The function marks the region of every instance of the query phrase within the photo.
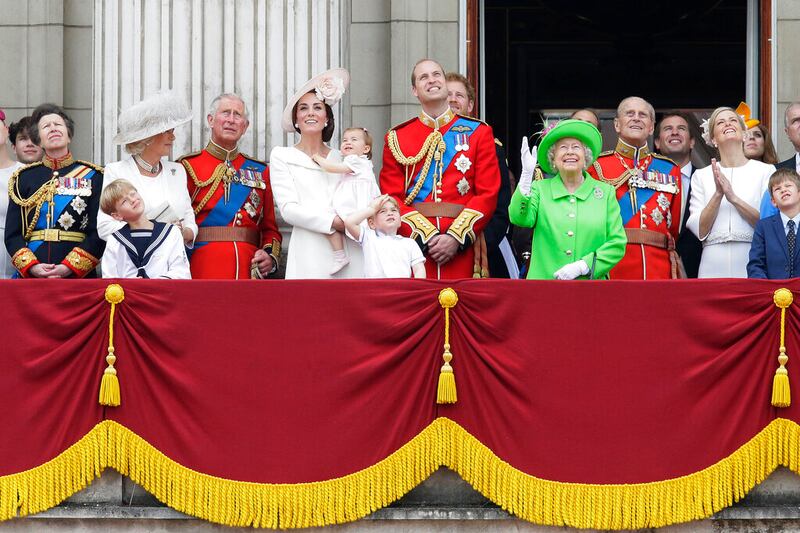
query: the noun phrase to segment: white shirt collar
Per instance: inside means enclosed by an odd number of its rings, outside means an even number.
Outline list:
[[[692,164],[691,159],[690,161],[685,164],[685,165],[681,167],[681,172],[684,177],[690,178],[691,176]]]
[[[787,224],[790,218],[782,212],[779,211],[783,226],[785,232],[788,232]],[[795,224],[795,231],[797,232],[800,227],[800,213],[794,217],[790,220],[794,220]]]

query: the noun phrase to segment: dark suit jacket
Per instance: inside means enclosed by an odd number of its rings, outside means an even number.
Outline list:
[[[793,258],[789,257],[787,239],[781,216],[777,214],[767,218],[759,220],[756,226],[750,251],[747,272],[749,278],[776,279],[784,279],[800,276],[800,246],[796,245]],[[793,268],[790,275],[790,264]]]
[[[789,168],[796,171],[796,154],[793,154],[790,158],[777,164],[776,165],[776,169],[783,168]]]
[[[691,195],[691,184],[686,190],[682,191],[686,199],[686,207],[683,218],[681,231],[676,242],[676,250],[681,258],[688,278],[697,278],[698,274],[702,251],[702,244],[699,240],[686,226],[686,222],[689,217],[689,202]],[[692,164],[690,176],[695,170]]]
[[[484,229],[484,235],[486,240],[489,272],[491,278],[509,278],[509,273],[499,247],[501,241],[507,234],[510,226],[508,210],[511,197],[511,191],[508,168],[504,151],[502,145],[495,141],[496,154],[500,170],[500,188],[498,194],[496,209],[492,217]]]

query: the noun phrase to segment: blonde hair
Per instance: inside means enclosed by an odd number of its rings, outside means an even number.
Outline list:
[[[117,179],[109,184],[102,190],[100,200],[100,207],[103,212],[111,216],[116,210],[116,203],[132,190],[136,190],[135,186],[129,181],[125,179]]]
[[[715,147],[714,140],[715,123],[718,115],[725,111],[729,111],[735,115],[740,126],[741,131],[743,136],[747,129],[744,120],[732,107],[723,106],[715,109],[710,116],[708,122],[708,139],[705,139],[708,145]]]
[[[343,131],[342,136],[349,131],[358,131],[362,132],[364,139],[365,145],[370,147],[369,151],[366,155],[368,159],[372,160],[373,146],[373,139],[371,135],[366,128],[362,127],[349,127]]]

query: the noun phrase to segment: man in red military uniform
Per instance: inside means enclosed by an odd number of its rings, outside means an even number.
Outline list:
[[[236,279],[263,278],[276,271],[280,253],[281,235],[276,224],[273,199],[267,165],[238,152],[238,142],[249,125],[246,107],[242,99],[232,94],[223,94],[213,100],[207,119],[212,138],[204,150],[184,156],[179,159],[186,169],[188,177],[188,187],[199,230],[190,260],[192,277],[196,279]]]
[[[486,246],[481,232],[492,216],[496,205],[500,179],[492,128],[481,121],[456,114],[450,109],[444,69],[435,60],[423,59],[416,64],[411,74],[412,92],[422,106],[420,115],[391,129],[386,136],[380,182],[381,191],[390,194],[399,201],[404,225],[400,230],[418,241],[427,257],[426,266],[428,278],[445,279],[481,276],[486,254]]]
[[[650,152],[647,143],[648,137],[654,132],[655,114],[652,105],[638,97],[627,97],[619,104],[614,124],[619,137],[615,150],[600,154],[588,171],[594,177],[615,187],[628,242],[624,257],[610,273],[610,279],[667,279],[685,276],[675,249],[675,241],[680,230],[681,200],[681,169],[668,158]]]

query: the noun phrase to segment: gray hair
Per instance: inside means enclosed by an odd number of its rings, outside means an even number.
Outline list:
[[[245,101],[238,95],[234,93],[223,93],[214,98],[210,104],[208,114],[214,116],[217,111],[220,103],[222,99],[232,99],[240,101],[242,104],[244,112],[244,118],[249,121],[249,113],[247,105]]]
[[[582,142],[581,143],[584,149],[585,161],[583,171],[587,170],[592,164],[594,160],[594,155],[591,149]],[[557,145],[557,141],[552,144],[548,150],[547,154],[547,158],[549,165],[552,169],[556,169],[555,162],[555,150]]]
[[[788,128],[788,115],[790,111],[793,107],[800,107],[800,101],[796,101],[791,103],[787,106],[787,107],[784,113],[784,126]]]
[[[640,97],[636,96],[630,96],[623,99],[618,106],[617,109],[616,115],[618,118],[622,116],[622,108],[628,101],[636,99],[636,100],[640,100],[646,104],[651,119],[655,124],[655,111],[653,106],[646,100]]]

